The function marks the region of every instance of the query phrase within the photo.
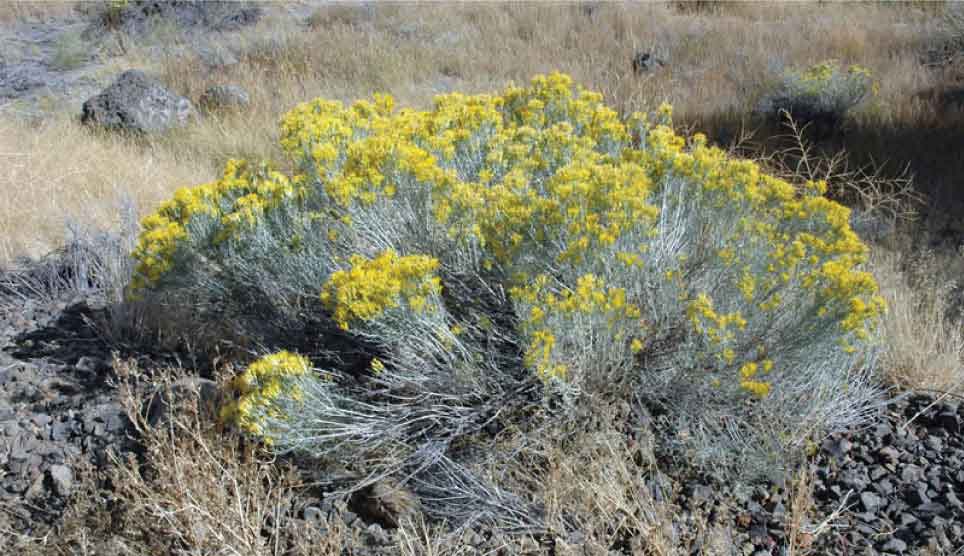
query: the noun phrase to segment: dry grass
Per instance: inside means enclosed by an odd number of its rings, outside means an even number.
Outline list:
[[[899,388],[950,392],[964,392],[964,322],[948,319],[951,276],[960,277],[964,254],[947,254],[940,256],[932,252],[923,252],[914,256],[881,249],[874,250],[870,268],[880,284],[881,292],[888,304],[888,312],[883,321],[883,356],[879,366],[890,382]]]
[[[307,31],[294,30],[289,23],[269,18],[247,35],[252,56],[235,72],[257,88],[267,88],[283,97],[308,91],[339,98],[355,98],[380,90],[395,93],[404,104],[425,104],[437,90],[479,91],[501,86],[508,80],[525,81],[534,74],[556,69],[570,73],[578,82],[605,92],[612,102],[627,112],[667,100],[673,103],[681,120],[705,125],[725,114],[744,114],[764,88],[785,68],[833,58],[870,67],[883,85],[879,100],[882,116],[916,120],[929,113],[927,105],[908,105],[908,93],[937,84],[936,78],[918,63],[921,48],[941,32],[941,20],[928,11],[866,4],[855,5],[759,4],[736,6],[719,14],[680,13],[667,4],[600,4],[589,8],[584,5],[492,4],[439,6],[393,5],[366,7],[339,4],[318,9]],[[669,61],[667,68],[642,77],[632,74],[631,59],[636,50],[654,50]],[[182,85],[213,79],[180,62],[166,69],[167,80]]]
[[[213,176],[214,168],[208,161],[198,159],[185,151],[176,153],[137,144],[129,140],[91,132],[63,117],[34,126],[20,122],[0,120],[0,189],[4,201],[0,206],[0,264],[20,255],[40,255],[60,246],[65,236],[65,222],[72,221],[92,226],[108,227],[117,224],[120,201],[127,196],[146,211],[165,198],[177,187],[196,184]]]
[[[694,547],[701,546],[701,554],[726,554],[733,541],[730,531],[718,524],[709,525],[704,515],[695,515],[689,523],[678,514],[680,509],[668,500],[674,493],[664,492],[665,499],[655,498],[646,479],[654,476],[656,469],[650,466],[642,467],[636,462],[651,464],[652,456],[647,453],[650,447],[627,443],[625,436],[613,431],[581,434],[565,443],[546,441],[546,472],[534,477],[534,483],[543,485],[537,491],[546,508],[547,522],[562,540],[562,554],[606,554],[612,546],[626,546],[635,554],[650,554],[662,556],[691,553]],[[578,533],[580,542],[575,542],[571,533]]]
[[[76,2],[65,0],[7,0],[0,5],[0,24],[8,24],[17,22],[41,20],[56,17],[60,17],[71,14],[75,9]]]

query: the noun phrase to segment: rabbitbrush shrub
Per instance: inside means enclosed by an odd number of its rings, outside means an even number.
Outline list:
[[[762,99],[759,110],[773,119],[780,119],[783,112],[788,112],[795,120],[805,123],[811,123],[831,130],[840,124],[848,113],[876,91],[877,86],[872,77],[869,69],[854,64],[844,69],[834,60],[828,60],[813,65],[802,70],[792,70],[785,72],[779,85]]]
[[[283,324],[324,316],[333,332],[354,338],[370,354],[361,372],[310,368],[316,354],[275,353],[255,362],[238,379],[239,401],[224,413],[283,451],[294,450],[358,462],[374,475],[405,470],[425,487],[432,467],[450,456],[456,439],[479,429],[486,411],[509,404],[510,385],[537,375],[560,408],[614,394],[655,409],[677,434],[665,436],[668,449],[694,463],[750,474],[781,468],[817,435],[859,423],[869,415],[877,392],[871,380],[877,319],[884,308],[871,275],[861,269],[868,251],[849,227],[849,210],[825,198],[826,183],[791,184],[763,173],[755,162],[731,158],[699,134],[688,140],[674,133],[668,105],[651,116],[636,114],[624,121],[593,92],[574,87],[567,75],[551,74],[494,95],[441,95],[430,110],[395,109],[390,96],[346,105],[321,99],[297,106],[281,122],[281,143],[297,171],[292,177],[246,163],[230,162],[222,180],[178,193],[144,222],[131,294],[165,303],[197,303],[194,317],[205,322],[239,322],[254,328],[272,314]]]

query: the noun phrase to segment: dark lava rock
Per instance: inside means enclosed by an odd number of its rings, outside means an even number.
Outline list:
[[[903,541],[897,538],[893,538],[883,544],[881,548],[883,551],[893,553],[904,553],[907,549],[907,544]]]
[[[947,431],[951,433],[956,434],[961,432],[961,417],[959,413],[951,410],[946,410],[939,413],[936,420],[939,425]]]
[[[897,449],[892,446],[885,446],[878,451],[879,456],[881,456],[881,462],[897,463],[899,460],[900,453]]]
[[[647,51],[642,51],[637,53],[633,56],[632,63],[633,72],[637,74],[642,74],[650,72],[663,67],[667,65],[666,61],[658,57],[654,53]]]
[[[189,100],[173,93],[156,81],[137,70],[129,70],[122,73],[106,90],[84,102],[81,118],[82,123],[97,125],[110,129],[141,133],[153,133],[160,132],[183,125],[195,115],[194,107]]]
[[[852,443],[848,440],[844,438],[827,438],[822,445],[823,450],[824,450],[835,458],[843,458],[849,453],[852,448]]]

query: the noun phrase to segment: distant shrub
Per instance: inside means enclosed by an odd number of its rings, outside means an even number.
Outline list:
[[[869,69],[853,64],[844,70],[836,60],[829,60],[814,65],[802,70],[787,71],[782,77],[779,85],[762,99],[759,109],[764,114],[774,119],[779,119],[782,112],[788,112],[795,120],[806,123],[811,123],[828,130],[836,128],[844,119],[850,110],[857,106],[875,91],[876,87]]]
[[[79,67],[88,61],[89,57],[88,51],[89,47],[85,44],[81,33],[64,33],[58,37],[51,63],[57,69],[63,71],[69,71]]]
[[[624,123],[597,93],[574,87],[568,76],[536,76],[528,88],[510,86],[498,95],[441,95],[429,111],[395,110],[390,96],[347,105],[321,99],[295,107],[281,122],[281,142],[298,171],[293,177],[233,161],[220,181],[180,192],[145,222],[131,294],[175,303],[203,303],[196,317],[210,322],[239,319],[255,328],[264,313],[285,316],[272,322],[300,322],[318,312],[368,353],[363,382],[333,369],[287,376],[284,388],[273,379],[245,380],[240,395],[264,409],[244,425],[267,436],[277,449],[351,458],[387,472],[429,468],[456,438],[478,428],[484,408],[502,405],[521,368],[542,379],[550,396],[561,396],[564,408],[605,395],[636,399],[660,408],[679,435],[667,445],[692,461],[750,475],[783,467],[813,436],[860,422],[870,411],[876,390],[869,379],[877,320],[884,307],[873,278],[861,269],[868,251],[849,227],[849,210],[825,198],[826,183],[791,184],[767,175],[752,161],[733,159],[698,135],[688,141],[674,133],[668,105],[654,115],[636,114]],[[247,375],[276,376],[249,368]]]

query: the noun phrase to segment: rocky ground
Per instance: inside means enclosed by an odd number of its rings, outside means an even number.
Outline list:
[[[829,534],[817,538],[814,549],[821,554],[919,554],[927,548],[935,554],[964,554],[964,407],[956,400],[938,399],[928,394],[913,394],[894,401],[879,421],[867,429],[833,436],[825,440],[809,466],[815,475],[814,494],[819,514],[828,515],[838,508],[844,509]],[[735,517],[735,521],[747,534],[736,553],[748,555],[771,554],[785,542],[785,523],[790,502],[784,489],[776,485],[759,486],[749,492],[714,492],[698,483],[687,485],[682,507],[721,510]]]
[[[45,303],[27,299],[0,316],[0,488],[0,507],[15,527],[26,534],[40,526],[54,523],[73,489],[77,466],[87,463],[103,467],[108,446],[123,449],[127,446],[127,420],[113,390],[107,383],[110,369],[109,354],[88,323],[96,309],[82,299],[63,299]]]
[[[132,449],[131,428],[113,386],[110,348],[93,327],[104,304],[95,297],[65,294],[49,300],[7,297],[0,304],[0,439],[0,523],[24,533],[37,533],[56,523],[73,490],[80,469],[105,467],[108,448],[118,453]],[[814,539],[817,554],[921,554],[928,548],[935,554],[964,554],[964,417],[964,406],[956,399],[935,399],[934,395],[915,394],[893,401],[878,423],[864,430],[834,436],[825,440],[810,464],[815,476],[814,493],[817,504],[816,520],[839,509],[843,510],[829,532]],[[773,484],[735,490],[705,479],[661,476],[650,481],[656,499],[673,495],[682,528],[689,514],[699,513],[738,532],[731,540],[734,554],[751,555],[779,554],[786,541],[786,521],[791,503],[784,486]],[[300,510],[304,519],[321,527],[335,516],[348,523],[367,546],[377,547],[391,542],[392,512],[366,512],[364,500],[321,500]],[[486,542],[482,531],[474,537],[481,546]]]
[[[78,14],[73,16],[40,21],[20,22],[0,27],[0,108],[21,115],[34,115],[44,111],[44,104],[65,104],[77,108],[84,98],[98,91],[98,72],[103,66],[95,51],[80,44],[82,34],[89,24],[87,17]]]
[[[291,18],[303,24],[313,11],[306,3],[281,3],[172,0],[135,0],[114,14],[108,13],[107,2],[81,2],[73,13],[39,20],[20,21],[0,26],[0,115],[5,113],[24,117],[42,117],[58,109],[79,114],[81,104],[113,80],[112,62],[122,58],[134,44],[146,55],[199,55],[212,67],[221,67],[238,63],[239,46],[227,46],[233,33],[256,24],[266,15]],[[165,35],[173,30],[178,34],[176,41]]]

